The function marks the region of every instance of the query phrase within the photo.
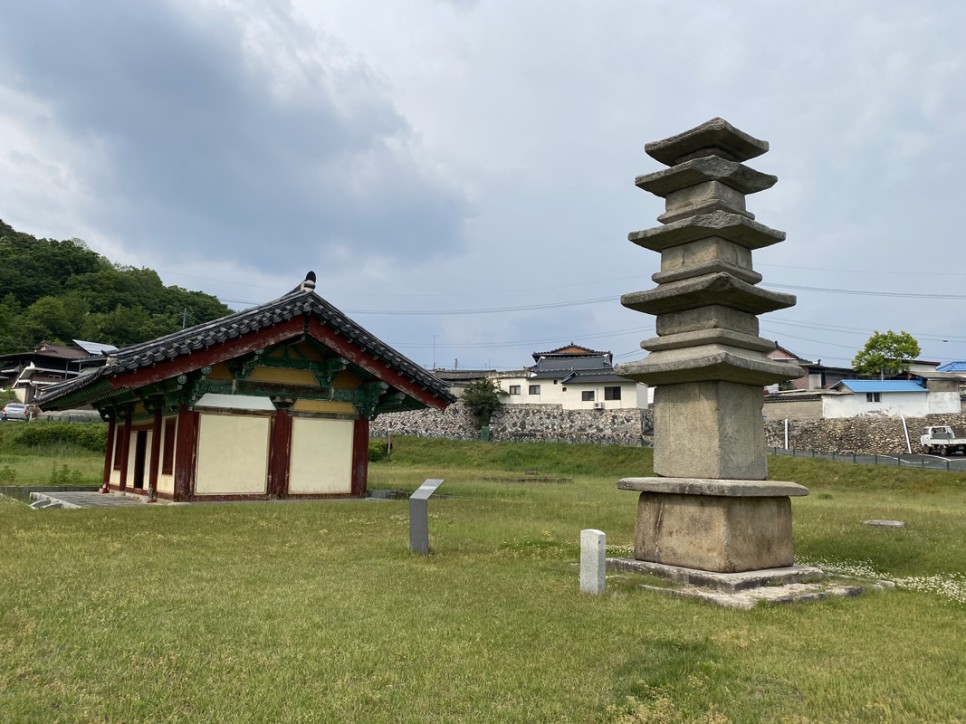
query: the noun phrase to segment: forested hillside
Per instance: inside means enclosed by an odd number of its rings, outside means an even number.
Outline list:
[[[164,285],[156,272],[150,269],[121,266],[92,251],[79,239],[60,241],[37,238],[15,230],[0,220],[0,354],[32,349],[42,342],[62,344],[76,338],[124,347],[181,329],[184,323],[192,325],[229,314],[231,310],[211,295]]]

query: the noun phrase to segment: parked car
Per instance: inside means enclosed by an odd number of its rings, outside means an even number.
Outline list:
[[[22,403],[10,402],[3,407],[2,416],[2,421],[15,420],[29,421],[31,416],[29,408]]]

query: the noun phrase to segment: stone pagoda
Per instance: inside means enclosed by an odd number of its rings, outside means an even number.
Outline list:
[[[763,386],[801,376],[801,369],[794,364],[774,361],[765,356],[776,344],[760,337],[757,315],[793,306],[796,297],[757,287],[763,277],[753,269],[752,251],[784,241],[785,234],[759,223],[746,208],[746,196],[772,187],[778,178],[747,167],[744,162],[767,152],[769,143],[753,138],[718,117],[681,134],[646,145],[646,153],[669,168],[636,178],[636,186],[667,200],[660,226],[629,234],[631,242],[661,254],[660,271],[651,277],[658,287],[622,296],[623,306],[656,316],[656,336],[640,343],[650,353],[644,360],[619,366],[616,373],[654,386],[654,477],[621,479],[617,487],[640,492],[634,556],[637,561],[727,574],[793,566],[790,496],[807,495],[807,489],[795,483],[768,481],[763,418]]]

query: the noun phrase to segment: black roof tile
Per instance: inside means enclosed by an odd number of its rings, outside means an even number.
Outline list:
[[[172,360],[235,338],[246,335],[302,315],[318,319],[338,332],[356,346],[377,358],[383,360],[395,371],[445,401],[452,402],[456,399],[443,381],[373,336],[313,291],[297,289],[273,301],[120,350],[108,356],[106,363],[64,383],[48,387],[37,399],[39,404],[49,403],[93,385],[98,381],[149,366],[163,360]]]

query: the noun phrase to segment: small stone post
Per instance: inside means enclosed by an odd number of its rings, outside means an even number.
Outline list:
[[[656,289],[623,295],[622,304],[630,309],[655,315],[657,336],[640,343],[650,353],[645,359],[620,366],[616,373],[654,386],[654,477],[621,479],[617,487],[640,492],[634,558],[661,564],[728,573],[789,566],[793,563],[790,498],[809,491],[796,483],[766,481],[767,465],[762,409],[764,385],[802,376],[795,364],[775,361],[765,355],[777,345],[759,336],[758,314],[794,306],[795,296],[758,288],[762,276],[752,268],[752,251],[783,241],[786,235],[757,222],[746,208],[745,196],[770,188],[778,178],[752,169],[742,162],[765,153],[769,147],[718,117],[682,134],[646,145],[646,153],[669,168],[636,178],[636,186],[666,199],[666,212],[657,218],[662,226],[628,234],[631,242],[661,254],[661,270],[652,276]]]
[[[596,595],[605,593],[606,587],[606,536],[604,532],[596,529],[583,529],[580,536],[580,591]]]

